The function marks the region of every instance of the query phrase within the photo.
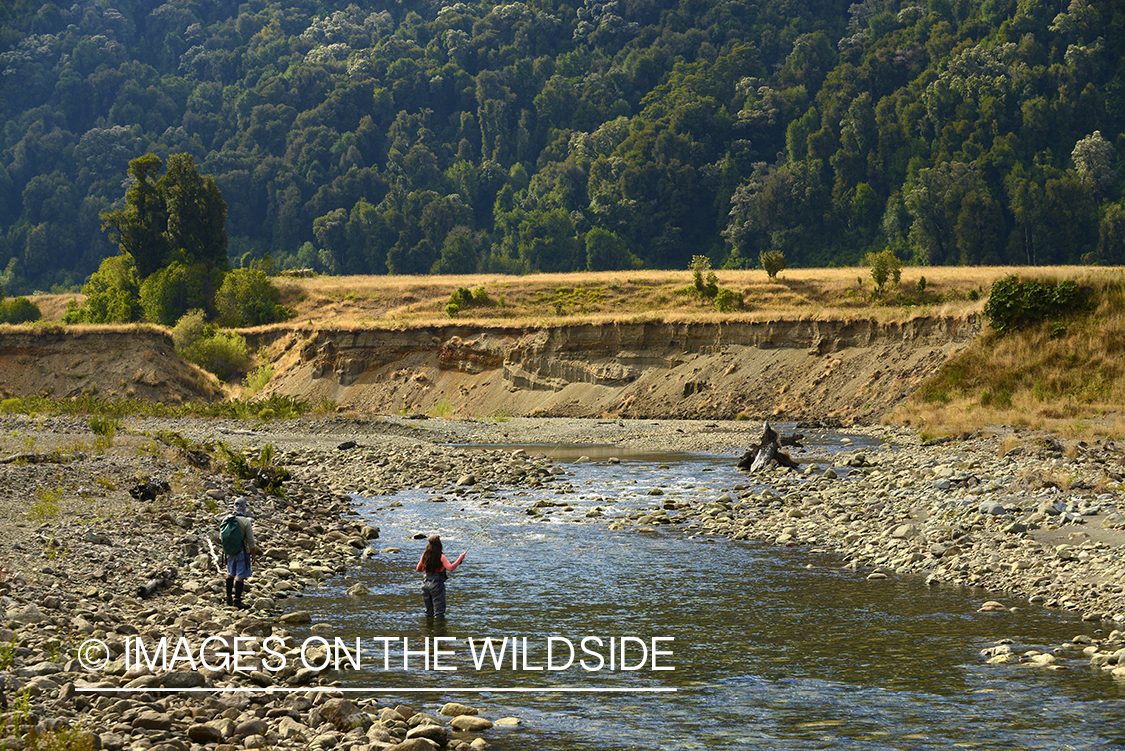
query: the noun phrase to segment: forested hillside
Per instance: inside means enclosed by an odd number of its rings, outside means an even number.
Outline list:
[[[228,205],[229,254],[235,267],[268,255],[276,267],[311,267],[323,273],[529,272],[644,267],[686,268],[693,254],[707,254],[715,266],[755,266],[762,250],[782,250],[790,265],[850,264],[888,244],[904,261],[933,264],[1125,262],[1125,222],[1119,161],[1125,150],[1125,5],[1105,0],[863,0],[536,0],[509,3],[408,0],[351,4],[329,0],[74,0],[11,0],[0,7],[0,277],[8,294],[79,284],[115,252],[98,214],[123,207],[130,158],[189,153],[203,175],[212,175]]]

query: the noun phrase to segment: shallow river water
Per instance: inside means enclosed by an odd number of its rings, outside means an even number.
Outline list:
[[[976,613],[990,593],[954,587],[928,587],[919,579],[869,581],[827,552],[693,536],[691,529],[665,526],[655,533],[608,529],[607,520],[586,517],[596,507],[610,517],[672,501],[710,501],[747,480],[730,458],[693,455],[635,455],[589,447],[544,447],[567,473],[538,491],[473,490],[461,496],[421,490],[361,501],[361,514],[382,529],[377,546],[402,548],[370,559],[346,581],[304,598],[303,605],[330,628],[316,633],[363,647],[362,670],[343,673],[341,685],[366,688],[383,703],[402,703],[431,712],[448,700],[478,706],[488,718],[519,717],[518,727],[492,729],[482,734],[495,749],[1101,749],[1125,746],[1125,687],[1077,660],[1060,672],[1018,665],[987,665],[979,650],[1005,638],[1014,641],[1013,648],[1050,650],[1079,633],[1094,634],[1096,627],[1070,616],[1030,606],[1016,613]],[[441,533],[450,560],[468,546],[467,560],[448,582],[449,613],[444,624],[426,622],[415,566],[425,544],[413,535]],[[505,637],[517,639],[521,652],[513,670],[510,639],[500,670],[489,657],[478,666],[487,637],[498,654]],[[438,665],[456,670],[426,670],[424,646],[441,636]],[[543,500],[569,504],[536,519],[526,509]],[[374,591],[370,597],[348,598],[343,591],[358,580]],[[622,636],[627,670],[610,670],[609,641],[614,640],[613,665],[619,668]],[[550,636],[552,668],[566,666],[572,645],[575,660],[562,670],[545,670]],[[828,455],[841,446],[827,437],[819,448]],[[580,452],[594,460],[571,463]]]

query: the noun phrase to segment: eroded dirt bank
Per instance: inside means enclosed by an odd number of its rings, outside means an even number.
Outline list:
[[[266,391],[305,398],[315,405],[330,400],[347,409],[374,414],[421,413],[464,417],[521,416],[731,419],[739,415],[871,422],[906,398],[950,356],[971,342],[981,329],[977,318],[921,317],[902,322],[785,320],[729,323],[591,323],[539,328],[450,325],[391,330],[382,329],[300,328],[248,334],[262,361],[271,361],[275,374]],[[81,328],[48,330],[0,329],[0,398],[41,394],[63,399],[84,394],[168,402],[222,398],[215,379],[176,357],[167,331],[140,326],[124,330]]]
[[[166,330],[139,324],[125,328],[79,327],[47,329],[5,326],[0,327],[0,398],[40,395],[58,398],[94,395],[111,399],[137,399],[168,402],[222,398],[222,388],[213,376],[183,361],[175,354],[171,336]]]
[[[327,399],[356,411],[387,414],[416,412],[483,417],[494,415],[587,417],[614,415],[631,418],[732,418],[739,415],[872,421],[903,400],[949,356],[968,344],[981,330],[978,319],[921,317],[904,322],[846,321],[784,321],[685,324],[665,323],[592,324],[532,329],[451,326],[396,330],[352,329],[291,331],[275,338],[270,346],[276,372],[269,390],[320,402]]]

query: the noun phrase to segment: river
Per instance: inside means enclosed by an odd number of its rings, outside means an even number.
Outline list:
[[[1076,660],[1068,671],[987,663],[980,650],[1008,638],[1014,650],[1051,650],[1080,633],[1095,634],[1096,627],[1069,615],[1028,605],[1017,612],[977,613],[990,593],[966,588],[928,587],[918,578],[870,581],[827,551],[703,538],[691,529],[665,525],[653,532],[608,528],[612,517],[683,501],[712,501],[747,481],[729,456],[627,454],[616,448],[526,447],[552,454],[566,474],[536,490],[462,489],[457,493],[419,490],[359,501],[361,514],[382,530],[378,546],[402,550],[374,556],[344,580],[304,598],[303,604],[325,628],[311,633],[364,647],[362,670],[342,673],[341,685],[366,688],[382,702],[433,712],[447,700],[478,706],[487,718],[518,717],[521,723],[482,733],[493,748],[504,749],[1104,749],[1125,746],[1125,687]],[[426,542],[414,535],[440,533],[450,559],[468,546],[467,560],[448,582],[449,612],[446,622],[426,622],[414,567]],[[506,651],[501,669],[482,655],[485,638]],[[830,434],[810,449],[829,455],[843,446]],[[374,592],[368,597],[350,598],[343,591],[360,581]],[[611,639],[618,669],[623,636],[627,670],[609,669]],[[536,501],[559,503],[538,517],[527,513]],[[442,651],[426,670],[425,641]],[[511,638],[527,650],[511,666]]]

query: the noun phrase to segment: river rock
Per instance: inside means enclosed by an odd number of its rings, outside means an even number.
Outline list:
[[[894,539],[912,539],[918,536],[920,530],[913,524],[907,523],[905,524],[901,524],[892,531],[891,536]]]
[[[311,623],[311,614],[307,611],[296,611],[282,615],[278,620],[282,623],[288,625],[299,625]]]
[[[450,725],[456,730],[464,732],[476,732],[493,727],[493,723],[489,720],[477,716],[469,715],[460,715],[451,720]]]
[[[134,729],[151,730],[169,730],[172,725],[171,717],[167,714],[151,710],[145,710],[132,721],[131,725]]]
[[[443,705],[439,710],[439,714],[450,717],[455,717],[465,715],[475,715],[479,714],[479,710],[474,707],[455,702],[450,702]]]
[[[345,698],[332,698],[320,705],[319,710],[320,714],[325,720],[334,724],[340,724],[355,711],[355,706],[351,701]]]
[[[49,619],[38,606],[33,603],[29,603],[24,606],[19,608],[11,608],[6,613],[7,619],[21,625],[39,624]]]
[[[279,737],[284,740],[289,740],[306,741],[311,734],[311,730],[305,725],[290,717],[286,716],[281,718],[277,728],[277,732]]]
[[[387,747],[382,751],[435,751],[438,747],[431,741],[425,738],[415,737]]]
[[[187,732],[188,737],[194,742],[203,745],[220,742],[223,736],[219,729],[209,724],[194,724],[188,727]]]
[[[206,679],[202,674],[196,671],[185,670],[169,671],[163,675],[161,685],[166,688],[179,689],[202,687],[206,685]]]
[[[435,724],[421,724],[408,731],[406,738],[409,740],[415,738],[423,738],[428,739],[434,742],[440,747],[446,744],[448,737],[448,732],[445,727]]]

